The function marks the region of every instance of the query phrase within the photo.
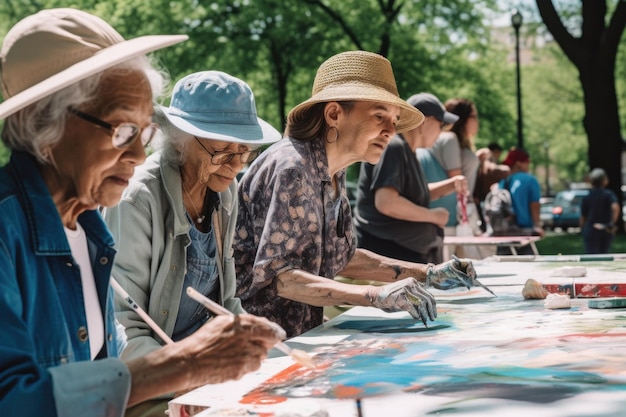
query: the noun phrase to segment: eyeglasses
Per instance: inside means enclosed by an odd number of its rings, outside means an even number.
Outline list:
[[[238,153],[214,153],[208,150],[202,143],[200,139],[195,136],[193,136],[200,145],[211,157],[211,163],[214,165],[223,165],[229,163],[235,156],[239,156],[241,163],[244,164],[252,162],[261,152],[258,150],[252,150],[244,152]]]
[[[152,123],[144,129],[133,123],[127,122],[114,126],[100,119],[73,108],[69,107],[68,111],[72,114],[101,128],[108,130],[112,134],[111,138],[113,147],[117,149],[123,149],[129,147],[139,136],[144,147],[149,144],[157,130],[157,124]]]

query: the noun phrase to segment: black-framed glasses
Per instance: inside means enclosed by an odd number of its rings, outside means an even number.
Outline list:
[[[204,146],[199,138],[195,136],[193,136],[200,145],[211,157],[211,163],[214,165],[221,165],[226,164],[232,160],[235,156],[239,156],[242,164],[250,163],[260,154],[260,150],[251,150],[243,152],[238,153],[214,152],[216,153],[210,151]]]
[[[144,147],[149,144],[157,130],[157,124],[152,123],[144,129],[133,123],[127,122],[114,126],[100,119],[71,107],[67,110],[72,114],[101,128],[108,130],[111,134],[112,145],[118,149],[123,149],[129,147],[139,136]]]

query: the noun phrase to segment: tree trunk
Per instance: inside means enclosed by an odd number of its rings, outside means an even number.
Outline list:
[[[621,159],[623,144],[620,129],[620,124],[615,82],[615,62],[619,44],[626,22],[626,2],[620,0],[607,24],[607,9],[606,0],[581,0],[582,23],[581,28],[581,36],[577,38],[570,34],[559,16],[551,0],[535,0],[545,25],[566,55],[579,71],[579,77],[584,94],[585,114],[583,122],[588,142],[588,161],[590,169],[598,167],[606,171],[610,181],[609,188],[614,191],[620,202],[622,201],[621,187],[622,183],[621,168]],[[621,226],[619,230],[623,231],[621,215],[618,221]]]
[[[590,65],[588,69],[581,72],[580,77],[584,93],[585,111],[583,122],[588,140],[588,160],[590,169],[598,167],[602,168],[606,171],[609,178],[609,188],[614,191],[620,203],[622,200],[621,186],[622,182],[621,169],[621,158],[623,146],[623,142],[620,131],[620,125],[615,85],[601,80],[613,79],[614,75],[613,66],[608,63],[602,63],[603,59],[598,59],[597,63]]]

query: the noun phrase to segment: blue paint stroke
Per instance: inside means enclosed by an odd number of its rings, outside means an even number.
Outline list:
[[[280,383],[263,384],[259,389],[267,394],[296,398],[305,397],[337,399],[336,387],[350,387],[348,397],[344,394],[340,398],[364,398],[402,392],[419,392],[426,395],[447,395],[458,397],[500,398],[535,403],[545,403],[558,401],[584,391],[597,389],[626,391],[626,385],[609,385],[606,378],[596,373],[555,367],[535,368],[512,366],[484,366],[461,368],[444,362],[448,357],[472,352],[459,353],[457,347],[428,343],[408,342],[417,336],[410,336],[405,340],[401,337],[388,342],[378,343],[369,336],[369,340],[356,338],[342,342],[332,350],[316,355],[316,362],[330,365],[322,370],[296,375]]]
[[[429,332],[445,329],[452,326],[448,323],[442,323],[431,325],[428,328],[424,327],[423,323],[414,319],[388,319],[384,320],[376,319],[370,320],[346,321],[336,324],[334,327],[341,330],[357,330],[364,333],[370,333],[374,332],[379,333],[402,333]]]

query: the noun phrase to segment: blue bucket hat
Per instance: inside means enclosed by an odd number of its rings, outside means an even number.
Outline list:
[[[169,107],[161,107],[168,120],[175,126],[182,131],[200,138],[218,140],[249,145],[261,145],[273,143],[281,139],[282,135],[268,123],[261,119],[257,115],[254,96],[248,84],[237,78],[220,71],[205,71],[191,74],[178,81],[175,86]]]

